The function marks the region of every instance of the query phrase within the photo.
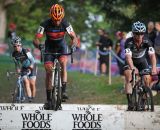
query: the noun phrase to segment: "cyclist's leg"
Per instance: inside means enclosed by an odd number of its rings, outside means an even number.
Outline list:
[[[33,69],[34,70],[32,70],[30,75],[29,76],[30,85],[31,93],[31,97],[32,99],[30,100],[34,100],[34,99],[36,95],[36,82],[37,68],[35,64]]]
[[[132,78],[131,72],[132,74],[132,72],[129,68],[129,66],[124,66],[124,70],[125,82],[125,92],[127,96],[128,106],[128,110],[131,110],[132,108],[132,101],[131,97],[132,91],[132,87],[130,82]]]
[[[144,59],[141,63],[140,61],[140,65],[135,66],[138,68],[139,72],[145,69],[149,69],[149,65],[148,64],[147,59]],[[149,87],[151,82],[151,76],[149,75],[144,75],[143,77],[145,85],[145,86]]]
[[[30,82],[27,75],[24,75],[23,77],[23,81],[27,95],[28,100],[32,99],[31,98],[31,95]]]
[[[143,78],[144,76],[143,80],[144,79],[145,86],[150,87],[151,81],[151,76],[149,75],[144,75]]]
[[[45,78],[46,89],[47,103],[45,104],[46,106],[45,105],[46,109],[51,109],[51,105],[52,95],[52,88],[51,84],[52,80],[51,82],[52,78],[52,69],[53,65],[52,58],[54,58],[50,55],[46,55],[44,59],[45,61],[44,65],[46,72],[46,80]]]
[[[67,83],[67,56],[61,56],[59,60],[60,60],[61,65],[62,69],[61,73],[62,77],[62,98],[64,99],[68,99],[68,97],[66,93]]]
[[[68,97],[66,93],[67,83],[67,56],[61,56],[59,59],[62,69],[61,73],[62,85],[62,98],[64,99],[68,99]],[[60,47],[58,52],[61,53],[67,53],[67,44],[65,44],[65,41],[63,41],[60,43]]]

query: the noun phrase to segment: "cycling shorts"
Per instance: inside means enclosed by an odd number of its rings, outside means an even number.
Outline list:
[[[100,55],[99,59],[100,65],[104,63],[104,64],[108,65],[109,63],[109,55]]]
[[[55,41],[57,42],[53,41],[54,42],[49,45],[47,44],[49,43],[46,43],[45,50],[46,54],[47,52],[50,53],[60,53],[64,54],[67,53],[67,45],[64,40],[59,40],[61,41]],[[55,56],[51,55],[45,55],[44,58],[44,64],[53,63],[55,58]],[[58,58],[58,59],[63,62],[63,60],[67,60],[67,56],[63,56],[63,55]]]
[[[28,68],[22,68],[21,71],[21,76],[24,78],[35,79],[37,74],[37,67],[38,66],[34,65],[33,69],[32,69],[30,74],[28,76]]]
[[[142,71],[144,69],[149,69],[149,67],[148,63],[146,59],[142,60],[135,60],[137,59],[133,60],[133,62],[134,66],[139,70],[137,71]],[[126,70],[130,69],[129,65],[125,62],[125,64],[123,68],[125,70]]]

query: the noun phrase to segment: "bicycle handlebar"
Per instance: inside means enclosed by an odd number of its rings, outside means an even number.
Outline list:
[[[133,80],[134,80],[136,75],[139,75],[141,77],[144,75],[151,75],[151,69],[144,69],[137,74],[135,73],[135,69],[133,69],[131,74],[132,74],[132,81],[131,79],[130,83],[134,81]]]
[[[8,70],[6,75],[9,81],[9,77],[12,75],[17,75],[19,78],[21,76],[21,72],[17,73],[19,72],[10,71],[9,72]],[[31,72],[32,71],[29,71],[25,74],[28,76]]]

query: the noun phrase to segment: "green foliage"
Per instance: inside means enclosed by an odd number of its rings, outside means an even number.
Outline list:
[[[160,16],[159,9],[160,2],[157,0],[149,1],[151,0],[96,0],[92,0],[88,1],[84,0],[63,0],[62,2],[58,2],[61,0],[56,0],[52,1],[48,0],[16,0],[16,2],[7,8],[8,16],[8,22],[12,21],[16,22],[17,26],[17,32],[26,39],[32,40],[37,29],[40,23],[45,19],[49,17],[49,10],[52,4],[59,3],[63,5],[65,9],[65,13],[66,17],[71,23],[74,28],[75,32],[83,37],[85,36],[86,41],[82,42],[94,42],[97,36],[96,32],[98,28],[103,28],[109,32],[113,34],[118,30],[129,31],[132,23],[134,21],[140,20],[146,23],[150,20],[157,21]],[[102,20],[100,22],[99,19],[101,16]]]

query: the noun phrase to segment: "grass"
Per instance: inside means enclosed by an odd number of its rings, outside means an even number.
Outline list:
[[[123,83],[120,77],[113,77],[112,81],[112,85],[108,85],[108,77],[104,76],[96,76],[89,74],[85,74],[78,72],[69,72],[68,91],[71,98],[72,99],[71,102],[87,104],[87,103],[102,104],[126,104],[125,95],[120,92],[123,87]]]
[[[126,98],[125,94],[121,93],[122,88],[123,84],[123,80],[118,76],[113,76],[112,79],[112,84],[108,86],[108,77],[106,76],[95,76],[92,74],[86,74],[78,72],[68,72],[68,94],[70,98],[67,103],[88,104],[126,104]],[[6,75],[7,70],[14,71],[14,64],[10,57],[2,56],[0,58],[0,90],[1,88],[0,95],[0,102],[10,102],[11,96],[11,94],[15,85],[15,81],[16,77],[12,77],[9,81],[7,80]],[[45,98],[45,86],[44,88],[45,72],[43,67],[42,69],[42,65],[39,65],[39,71],[37,79],[37,102],[41,102],[40,103],[44,102]],[[156,95],[154,98],[155,105],[160,105],[160,94]]]

